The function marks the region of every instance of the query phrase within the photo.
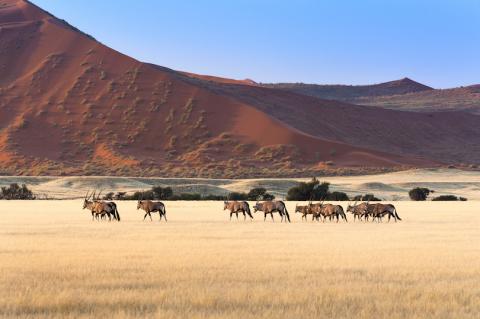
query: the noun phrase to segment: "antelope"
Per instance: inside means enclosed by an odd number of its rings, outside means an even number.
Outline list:
[[[349,204],[347,207],[347,212],[349,212],[353,214],[354,218],[354,222],[355,222],[357,218],[362,221],[362,217],[368,218],[368,203],[364,203],[366,202],[357,205],[357,201],[354,201],[356,202],[352,205]]]
[[[99,196],[95,198],[95,192],[89,196],[88,191],[84,199],[83,209],[90,209],[92,216],[92,221],[100,216],[103,220],[103,215],[107,215],[109,219],[110,221],[112,217],[118,221],[120,221],[120,216],[116,204],[113,202],[107,202],[99,200]],[[91,198],[94,200],[90,201],[90,199]]]
[[[394,205],[390,204],[386,204],[376,203],[377,204],[372,204],[368,205],[368,213],[372,215],[373,219],[373,220],[377,219],[377,221],[381,221],[383,216],[387,215],[388,213],[388,220],[389,222],[392,216],[397,223],[397,219],[401,221],[402,220],[398,214]]]
[[[340,205],[335,205],[335,215],[336,213],[337,223],[339,219],[339,217],[343,219],[344,220],[348,223],[348,221],[346,215],[342,206]]]
[[[165,205],[161,202],[157,201],[145,200],[139,200],[137,204],[137,210],[141,209],[145,211],[144,220],[146,219],[147,215],[150,217],[151,221],[153,220],[151,214],[151,213],[158,212],[159,214],[160,222],[162,219],[162,217],[164,217],[166,222],[167,222],[166,211]]]
[[[239,201],[224,201],[224,211],[226,210],[230,210],[230,222],[232,218],[233,213],[234,215],[235,213],[238,221],[238,214],[239,212],[243,213],[244,217],[244,222],[246,219],[246,215],[247,215],[252,219],[254,218],[253,217],[251,213],[249,204],[245,201],[237,202]]]
[[[257,201],[254,207],[254,212],[261,211],[265,212],[264,213],[264,221],[266,221],[266,217],[269,213],[274,223],[273,212],[277,212],[281,215],[281,222],[283,222],[285,218],[285,222],[290,222],[290,217],[285,204],[283,201],[271,201],[259,202]]]
[[[302,222],[304,218],[306,221],[307,219],[307,214],[310,214],[309,206],[307,205],[300,206],[297,204],[295,208],[295,213],[301,213],[302,215]]]
[[[308,208],[307,214],[312,214],[312,220],[313,222],[316,218],[317,222],[322,212],[323,201],[320,203],[309,203]],[[305,218],[306,220],[306,217]]]
[[[338,221],[337,208],[335,205],[331,204],[320,204],[320,207],[319,214],[316,215],[317,219],[323,217],[323,221],[324,223],[327,217],[328,217],[330,221],[334,218],[337,217],[337,223]]]

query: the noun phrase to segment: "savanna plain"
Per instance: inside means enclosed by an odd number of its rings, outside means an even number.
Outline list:
[[[230,222],[221,202],[166,202],[168,222],[158,222],[158,215],[154,215],[154,221],[142,221],[143,214],[136,210],[136,202],[118,202],[122,222],[93,222],[89,212],[81,210],[82,200],[60,201],[0,201],[0,318],[313,318],[479,318],[480,311],[480,202],[394,202],[403,221],[376,223],[353,222],[350,214],[348,223],[302,222],[300,216],[294,214],[295,202],[286,203],[292,218],[292,224],[281,224],[277,214],[275,223],[263,220],[263,214],[257,212],[253,221],[234,220]]]

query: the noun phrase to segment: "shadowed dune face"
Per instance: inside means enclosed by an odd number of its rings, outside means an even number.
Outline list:
[[[339,142],[393,154],[400,154],[410,157],[422,157],[446,163],[478,163],[480,159],[480,146],[477,142],[480,138],[479,116],[462,111],[438,112],[410,112],[387,109],[378,107],[354,105],[339,101],[324,100],[292,92],[288,90],[217,83],[208,84],[225,95],[235,97],[259,109],[291,127],[313,136]]]
[[[458,113],[442,116],[419,115],[415,113],[386,111],[319,99],[286,91],[262,87],[250,80],[239,81],[207,76],[200,76],[142,63],[104,46],[91,37],[26,1],[5,0],[0,8],[0,66],[2,73],[0,80],[0,172],[4,174],[56,175],[112,175],[233,177],[311,175],[319,172],[381,169],[414,166],[418,167],[433,166],[440,162],[470,162],[480,158],[480,152],[474,142],[480,137],[479,128],[470,126],[476,119],[463,118]],[[452,152],[452,147],[458,147],[460,141],[467,144],[471,152]],[[443,118],[455,119],[447,123]]]

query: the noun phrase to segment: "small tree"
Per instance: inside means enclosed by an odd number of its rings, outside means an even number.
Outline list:
[[[267,191],[266,189],[262,187],[257,187],[259,188],[255,188],[251,189],[247,195],[247,200],[253,201],[262,200],[272,200],[276,197],[274,195],[267,193]]]
[[[348,195],[346,193],[342,192],[335,191],[329,194],[327,199],[329,200],[336,201],[348,201],[349,199]]]
[[[356,195],[353,199],[353,200],[358,201],[381,201],[381,199],[376,197],[374,194],[366,194],[364,195]]]
[[[245,193],[236,192],[232,192],[228,194],[227,197],[228,200],[247,200],[248,198],[247,194]]]
[[[272,194],[267,193],[263,195],[263,200],[267,201],[271,201],[275,199],[275,196]]]
[[[114,196],[114,193],[112,192],[110,192],[106,194],[103,198],[105,200],[113,200]]]
[[[125,196],[125,199],[130,200],[153,200],[154,198],[154,193],[151,191],[136,191],[135,193],[130,196]]]
[[[329,191],[329,183],[325,182],[321,183],[314,177],[310,182],[301,182],[296,186],[289,189],[287,193],[287,200],[297,200],[301,201],[312,200],[321,200],[326,199]]]
[[[362,198],[363,201],[381,201],[381,199],[376,197],[374,194],[365,194]]]
[[[115,200],[124,200],[126,195],[126,192],[117,192],[114,197]]]
[[[8,187],[2,187],[1,190],[0,195],[0,199],[13,200],[32,200],[36,199],[31,190],[29,190],[27,186],[23,183],[21,187],[17,183],[13,183]]]
[[[467,199],[463,197],[458,197],[454,195],[442,195],[437,197],[436,197],[431,200],[434,201],[467,201]]]
[[[165,188],[158,186],[154,187],[152,187],[152,190],[151,190],[154,196],[154,199],[161,200],[166,200],[172,197],[173,195],[173,191],[171,187],[165,187]]]
[[[429,195],[430,193],[434,193],[434,191],[427,188],[422,188],[418,187],[409,191],[409,196],[411,200],[416,201],[425,201]]]

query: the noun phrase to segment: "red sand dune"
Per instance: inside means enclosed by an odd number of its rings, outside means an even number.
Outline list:
[[[111,49],[26,1],[4,0],[0,2],[0,71],[0,170],[5,174],[88,174],[190,176],[238,176],[270,175],[280,176],[306,174],[346,167],[436,166],[438,158],[427,152],[406,152],[400,147],[385,148],[382,142],[357,143],[361,138],[363,123],[358,127],[352,114],[360,115],[362,107],[318,99],[284,91],[260,87],[250,80],[240,81],[180,72],[140,62]],[[378,118],[381,126],[396,119],[399,113],[382,113]],[[342,126],[356,129],[331,128],[324,118],[341,121]],[[404,112],[402,122],[411,116],[416,126],[419,122],[418,114]],[[366,108],[367,115],[376,117],[374,108]],[[378,133],[403,135],[407,132],[389,132]],[[348,138],[349,134],[358,134],[358,138]],[[303,116],[293,121],[291,116]]]

